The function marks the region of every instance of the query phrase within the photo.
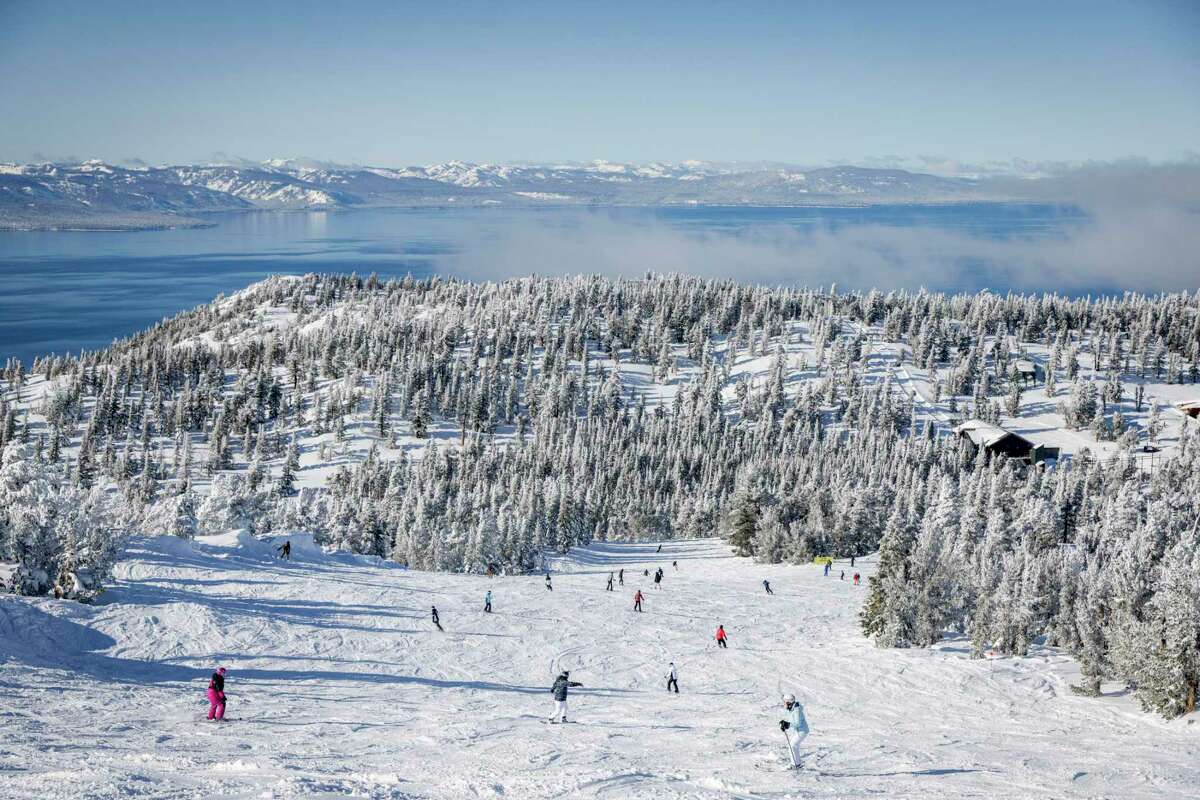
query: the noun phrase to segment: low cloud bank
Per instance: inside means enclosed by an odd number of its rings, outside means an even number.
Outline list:
[[[1043,202],[1075,206],[1086,212],[1086,220],[1055,223],[1049,230],[1000,238],[929,225],[847,224],[804,230],[776,224],[721,230],[684,228],[669,223],[594,213],[581,213],[564,224],[539,222],[508,227],[465,243],[447,265],[454,274],[475,279],[500,279],[516,275],[593,273],[633,277],[649,271],[682,272],[758,283],[893,289],[1056,291],[1067,293],[1194,290],[1200,287],[1200,160],[1160,166],[1133,162],[1093,164],[1035,180],[997,179],[998,191]]]

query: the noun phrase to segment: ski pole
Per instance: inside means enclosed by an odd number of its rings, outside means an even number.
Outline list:
[[[787,749],[789,754],[789,759],[791,762],[793,767],[797,767],[795,755],[792,749],[791,742],[785,730],[781,730],[781,732],[785,737],[785,741],[787,745]]]

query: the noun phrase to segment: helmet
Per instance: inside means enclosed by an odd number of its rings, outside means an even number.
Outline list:
[[[218,673],[222,675],[226,674],[226,668],[224,667],[219,667],[217,671]]]
[[[796,703],[796,697],[792,694],[788,693],[783,696],[783,702],[786,704]]]

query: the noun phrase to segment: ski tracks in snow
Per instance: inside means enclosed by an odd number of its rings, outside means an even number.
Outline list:
[[[766,566],[735,558],[717,541],[626,545],[602,544],[553,560],[554,592],[545,591],[541,576],[483,577],[420,573],[347,555],[282,563],[248,547],[153,540],[137,543],[119,569],[120,583],[95,607],[0,596],[0,798],[18,800],[56,795],[100,798],[301,797],[351,794],[375,798],[408,798],[1049,797],[1191,798],[1197,784],[1198,724],[1166,723],[1139,712],[1129,697],[1078,698],[1068,690],[1078,671],[1068,657],[1042,647],[1023,659],[970,660],[966,642],[952,638],[929,650],[880,651],[860,637],[855,618],[866,590],[811,566]],[[779,726],[781,689],[800,695],[812,726],[803,771],[790,772]],[[203,688],[216,665],[228,666],[229,723],[206,723]],[[552,707],[551,673],[566,667],[585,686],[570,690],[569,725],[543,725]],[[679,665],[681,695],[665,691],[669,661]],[[607,572],[625,567],[626,585],[604,592]],[[727,627],[729,650],[715,648],[716,625]],[[432,629],[429,606],[438,605],[445,634]],[[631,611],[636,589],[646,594],[645,613]],[[661,590],[641,573],[665,568]],[[493,590],[495,614],[482,613],[482,597]],[[873,561],[865,559],[854,568],[868,576]],[[761,579],[770,579],[775,596],[762,592]]]

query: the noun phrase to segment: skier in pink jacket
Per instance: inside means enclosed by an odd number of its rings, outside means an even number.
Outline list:
[[[210,703],[210,707],[207,718],[211,720],[222,721],[225,710],[226,700],[224,689],[224,678],[226,671],[225,667],[220,667],[212,675],[207,692],[207,697]]]

